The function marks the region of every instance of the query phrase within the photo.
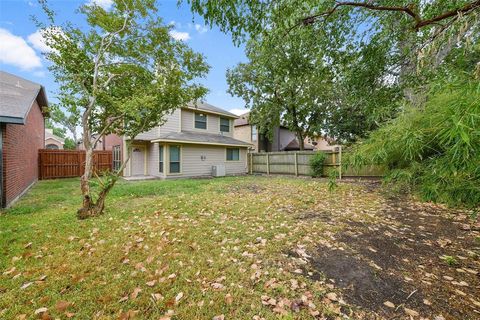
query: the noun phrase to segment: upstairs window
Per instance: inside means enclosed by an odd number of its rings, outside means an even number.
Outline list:
[[[251,128],[251,141],[255,142],[256,140],[257,142],[257,128],[254,124]]]
[[[227,148],[226,155],[226,160],[229,161],[239,161],[239,148]]]
[[[230,132],[230,119],[222,117],[220,117],[220,132]]]
[[[113,163],[113,169],[114,171],[118,171],[120,169],[121,165],[121,150],[120,145],[116,145],[112,147]]]
[[[195,113],[195,121],[194,125],[196,129],[207,129],[207,115],[202,113]]]

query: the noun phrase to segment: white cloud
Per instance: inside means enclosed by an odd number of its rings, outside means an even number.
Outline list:
[[[208,31],[208,28],[199,24],[195,24],[195,30],[200,33],[204,33]]]
[[[45,42],[45,40],[43,34],[46,31],[38,30],[35,33],[31,34],[27,37],[28,41],[33,47],[41,52],[48,52],[52,51],[52,47],[51,49]],[[53,33],[58,34],[63,34],[62,30],[58,27],[54,27],[48,30],[49,31],[53,30]]]
[[[232,113],[239,116],[240,115],[244,114],[248,112],[249,112],[249,110],[244,108],[235,108],[230,110],[228,110]]]
[[[27,43],[22,37],[14,35],[7,30],[0,27],[0,62],[6,64],[16,66],[23,70],[30,70],[41,67],[42,65],[41,59],[31,47]]]
[[[87,3],[88,6],[95,5],[97,5],[103,8],[103,9],[108,11],[111,7],[113,4],[113,0],[88,0]]]
[[[175,30],[171,30],[169,33],[171,37],[175,39],[176,40],[182,41],[186,41],[190,39],[190,36],[188,32],[182,32]]]

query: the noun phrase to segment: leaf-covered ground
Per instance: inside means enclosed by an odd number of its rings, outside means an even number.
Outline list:
[[[466,213],[403,199],[392,199],[385,196],[373,184],[343,183],[333,192],[329,192],[325,181],[275,177],[237,177],[217,179],[169,181],[121,182],[111,193],[104,216],[79,222],[74,213],[79,204],[78,179],[39,182],[16,206],[0,214],[0,319],[52,318],[67,319],[344,319],[478,319],[480,315],[480,236],[477,231],[465,230]]]

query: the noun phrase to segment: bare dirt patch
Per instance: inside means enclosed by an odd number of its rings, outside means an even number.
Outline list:
[[[480,253],[479,232],[461,230],[467,218],[463,212],[450,210],[430,204],[421,204],[405,199],[386,199],[383,210],[375,214],[379,218],[372,222],[346,221],[347,227],[335,235],[334,246],[321,246],[312,254],[311,265],[315,271],[312,277],[316,279],[324,278],[342,290],[347,303],[372,312],[378,318],[395,319],[427,317],[431,319],[480,319]],[[304,218],[315,219],[314,213]],[[322,213],[318,217],[323,220],[326,216]],[[371,188],[368,192],[375,192],[375,188]]]

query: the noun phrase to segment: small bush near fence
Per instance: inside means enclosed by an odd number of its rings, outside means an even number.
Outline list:
[[[309,163],[311,167],[313,177],[321,177],[324,173],[323,174],[324,163],[326,159],[326,154],[322,152],[318,152],[310,158]]]

